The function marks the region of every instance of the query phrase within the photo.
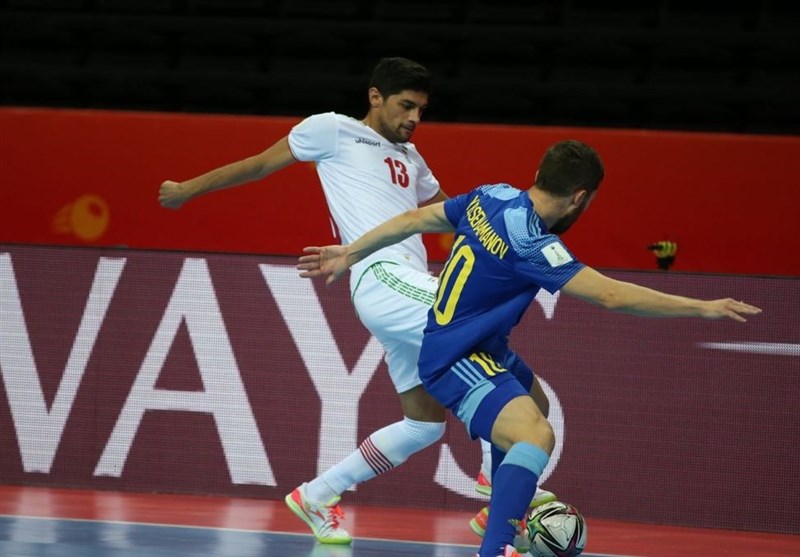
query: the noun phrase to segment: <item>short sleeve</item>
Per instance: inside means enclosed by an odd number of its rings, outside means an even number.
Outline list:
[[[466,194],[462,194],[452,198],[445,200],[443,208],[444,208],[445,215],[449,222],[456,228],[461,219],[464,215],[470,198],[476,193],[474,191]]]
[[[419,170],[417,184],[417,199],[419,204],[428,201],[436,195],[440,189],[440,185],[425,161],[419,155]]]
[[[531,240],[522,252],[518,252],[522,258],[515,266],[517,272],[521,274],[551,293],[558,291],[582,269],[586,266],[577,260],[574,255],[570,252],[557,236],[548,234]]]
[[[293,155],[298,161],[321,161],[332,157],[336,154],[338,147],[338,137],[339,125],[335,113],[329,112],[308,117],[292,128],[288,136],[289,145]]]

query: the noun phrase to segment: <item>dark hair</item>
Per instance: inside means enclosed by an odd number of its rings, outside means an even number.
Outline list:
[[[576,140],[566,140],[554,144],[546,152],[540,162],[536,184],[539,189],[560,197],[568,196],[580,189],[584,189],[591,193],[597,189],[604,177],[604,165],[598,153],[591,146]]]
[[[427,93],[430,91],[430,85],[431,75],[429,70],[417,62],[401,57],[389,57],[380,59],[373,71],[369,81],[369,88],[376,87],[384,98],[408,90],[419,91]]]

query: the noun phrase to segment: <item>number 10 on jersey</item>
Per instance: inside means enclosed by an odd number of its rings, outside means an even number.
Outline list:
[[[452,320],[460,297],[468,278],[472,271],[475,260],[474,252],[468,244],[461,244],[466,236],[460,235],[455,241],[451,251],[451,255],[440,275],[439,284],[437,295],[433,308],[436,320],[439,325],[446,325]],[[453,278],[455,268],[459,269]]]

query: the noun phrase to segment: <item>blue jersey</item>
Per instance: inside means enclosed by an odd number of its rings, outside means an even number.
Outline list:
[[[528,193],[504,184],[481,186],[471,192],[448,200],[444,204],[445,215],[456,229],[455,239],[450,256],[440,276],[436,300],[429,314],[419,361],[420,375],[426,387],[447,371],[456,361],[473,353],[489,354],[501,366],[508,356],[508,336],[536,295],[541,287],[554,294],[584,267],[567,249],[555,235],[549,233],[545,224],[536,213]],[[447,405],[452,401],[440,401]]]

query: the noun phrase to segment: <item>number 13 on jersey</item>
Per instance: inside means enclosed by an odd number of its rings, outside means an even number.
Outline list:
[[[388,165],[391,175],[391,179],[392,183],[401,187],[406,188],[409,186],[410,181],[406,165],[401,161],[388,157],[383,160]]]

